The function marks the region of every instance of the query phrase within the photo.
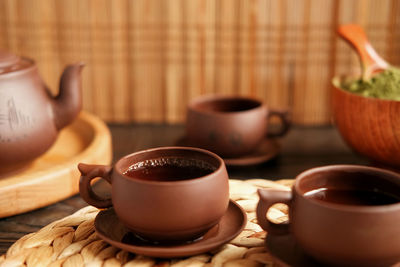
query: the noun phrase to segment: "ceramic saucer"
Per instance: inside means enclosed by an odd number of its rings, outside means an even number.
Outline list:
[[[138,238],[132,233],[127,230],[118,219],[113,208],[100,211],[96,217],[94,223],[96,231],[99,237],[110,244],[121,249],[138,254],[154,257],[165,258],[169,258],[189,256],[206,252],[216,248],[228,242],[238,235],[243,229],[246,224],[247,220],[246,214],[242,208],[233,201],[230,201],[227,211],[218,224],[209,230],[202,238],[191,243],[164,245],[159,245],[146,242]]]
[[[263,163],[275,157],[279,152],[281,147],[278,139],[274,138],[265,138],[255,151],[247,155],[241,157],[233,158],[222,158],[227,166],[247,166],[259,164]],[[196,147],[196,145],[189,142],[186,137],[181,137],[176,143],[177,145],[182,146],[192,146]]]
[[[285,235],[279,236],[267,235],[266,242],[266,246],[268,251],[275,261],[278,266],[283,267],[321,267],[323,266],[307,255],[291,235]]]

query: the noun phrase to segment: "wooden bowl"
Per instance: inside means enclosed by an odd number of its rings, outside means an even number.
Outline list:
[[[381,99],[365,97],[346,91],[338,87],[339,81],[334,79],[333,98],[333,114],[336,125],[345,142],[353,149],[360,154],[378,163],[385,165],[389,165],[396,168],[400,167],[400,101],[385,100]]]

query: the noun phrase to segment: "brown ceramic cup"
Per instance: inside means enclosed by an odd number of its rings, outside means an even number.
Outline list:
[[[190,102],[188,106],[186,125],[186,136],[190,144],[212,151],[225,158],[230,158],[239,157],[250,153],[255,150],[260,143],[267,137],[278,137],[286,134],[290,126],[290,124],[287,111],[281,111],[270,109],[259,100],[251,98],[236,96],[218,96],[212,95],[197,98]],[[280,119],[281,123],[281,128],[276,132],[269,131],[269,119],[274,116]]]
[[[305,252],[321,263],[337,266],[389,266],[400,261],[400,175],[396,173],[377,168],[347,165],[335,165],[310,169],[298,175],[291,191],[259,190],[260,199],[257,208],[257,219],[261,227],[271,235],[279,235],[291,233]],[[349,204],[348,200],[340,203],[325,199],[316,199],[310,196],[316,192],[324,189],[343,190],[355,190],[346,192],[379,192],[392,197],[395,201],[391,204],[380,204],[376,203],[372,205]],[[266,214],[270,206],[277,203],[286,203],[289,207],[289,224],[275,224],[267,219]],[[373,202],[378,200],[371,197],[367,199]]]
[[[226,211],[229,203],[229,193],[228,176],[225,165],[222,159],[213,153],[202,149],[177,147],[163,147],[138,152],[126,156],[117,161],[113,167],[96,165],[79,164],[78,168],[82,175],[80,179],[80,193],[83,199],[89,204],[99,208],[113,207],[118,218],[129,230],[146,240],[162,242],[177,241],[189,241],[199,238],[212,227],[217,224]],[[191,179],[171,180],[165,181],[157,179],[146,179],[127,176],[126,172],[130,166],[149,166],[156,160],[166,160],[170,162],[174,161],[183,162],[205,166],[212,169],[208,174]],[[101,177],[111,184],[111,199],[104,199],[94,193],[89,182],[96,177]]]

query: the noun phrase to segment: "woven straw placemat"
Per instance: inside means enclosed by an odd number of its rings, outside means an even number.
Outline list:
[[[273,188],[285,190],[289,190],[294,180],[280,180],[275,182],[261,179],[253,179],[248,181],[230,180],[230,197],[243,207],[247,213],[248,221],[244,230],[234,240],[215,251],[186,258],[163,260],[132,254],[109,245],[98,237],[94,229],[94,220],[99,210],[93,207],[86,207],[69,216],[48,225],[37,232],[23,236],[10,247],[6,254],[0,257],[0,266],[102,266],[106,267],[113,266],[138,266],[142,267],[153,266],[161,267],[168,266],[178,267],[183,266],[222,266],[226,267],[243,266],[249,267],[256,266],[273,266],[273,260],[264,247],[264,241],[266,234],[256,222],[255,209],[258,201],[257,188]],[[270,210],[267,216],[273,221],[280,222],[287,220],[287,205],[276,204]]]

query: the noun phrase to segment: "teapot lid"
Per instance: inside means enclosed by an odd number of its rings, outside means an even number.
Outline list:
[[[0,74],[3,74],[23,69],[28,67],[34,65],[34,61],[24,58],[22,58],[16,55],[6,51],[2,50],[0,50]]]
[[[13,65],[17,63],[19,59],[19,57],[11,53],[4,51],[0,50],[0,68],[7,67]]]

